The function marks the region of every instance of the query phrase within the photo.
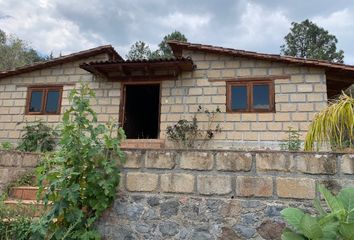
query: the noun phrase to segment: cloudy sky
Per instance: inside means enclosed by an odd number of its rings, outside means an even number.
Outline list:
[[[106,44],[112,44],[121,55],[125,56],[133,42],[140,40],[146,41],[153,50],[165,35],[177,29],[185,34],[190,42],[207,44],[268,53],[279,53],[279,46],[283,44],[283,38],[288,32],[292,21],[298,22],[308,18],[337,36],[339,42],[337,46],[345,51],[345,63],[354,65],[354,0],[233,0],[99,0],[0,0],[0,28],[6,32],[14,34],[30,43],[32,47],[47,55],[53,50],[54,55],[61,53],[65,54]]]

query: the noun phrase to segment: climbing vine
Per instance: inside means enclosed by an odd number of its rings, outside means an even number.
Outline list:
[[[44,161],[37,169],[40,189],[39,194],[44,193],[44,203],[51,208],[40,220],[38,224],[32,226],[33,239],[100,239],[98,232],[94,229],[93,224],[109,206],[113,203],[120,178],[120,174],[117,161],[124,162],[126,157],[120,148],[120,141],[125,137],[124,132],[117,124],[111,121],[106,125],[98,124],[96,114],[90,106],[90,98],[96,97],[94,93],[87,85],[82,85],[79,90],[73,89],[69,97],[71,107],[63,115],[63,125],[61,129],[59,147],[56,152],[49,153]],[[47,181],[47,186],[42,185]]]

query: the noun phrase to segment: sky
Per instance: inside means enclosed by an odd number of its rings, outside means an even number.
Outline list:
[[[289,31],[292,22],[300,22],[308,18],[337,37],[338,41],[337,48],[344,50],[345,63],[354,65],[354,0],[348,0],[212,0],[71,0],[0,0],[0,29],[10,34],[14,34],[25,41],[41,53],[47,55],[52,52],[56,57],[59,53],[66,54],[107,44],[111,44],[121,56],[125,57],[133,43],[139,40],[146,42],[152,50],[156,49],[164,36],[176,30],[180,31],[187,37],[189,42],[206,44],[265,53],[280,54],[280,47],[284,42],[284,37]]]

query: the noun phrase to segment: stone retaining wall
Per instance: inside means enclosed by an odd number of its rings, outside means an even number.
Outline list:
[[[279,212],[284,208],[290,206],[297,206],[311,212],[312,200],[317,194],[315,188],[316,184],[324,184],[333,191],[337,191],[344,186],[354,186],[354,155],[347,154],[321,153],[258,152],[210,151],[135,150],[127,151],[128,160],[122,172],[122,183],[119,196],[114,205],[105,215],[98,224],[99,229],[106,239],[265,239],[278,239],[284,225]]]
[[[354,186],[354,154],[326,153],[294,153],[274,151],[254,151],[250,152],[230,151],[187,151],[165,150],[130,150],[126,151],[128,158],[121,175],[121,183],[117,199],[112,207],[107,210],[97,225],[105,239],[191,239],[195,240],[216,239],[279,239],[282,229],[285,225],[280,216],[280,211],[286,207],[299,207],[312,213],[312,200],[317,194],[315,188],[316,184],[323,184],[336,193],[343,186]],[[8,183],[36,165],[40,155],[31,153],[12,152],[0,151],[0,186],[2,190]]]
[[[6,187],[10,182],[15,180],[21,176],[28,171],[32,170],[37,164],[40,157],[40,155],[35,153],[26,153],[15,151],[0,151],[0,194],[2,194]]]

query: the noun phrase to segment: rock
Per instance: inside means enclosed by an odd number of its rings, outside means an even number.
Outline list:
[[[147,200],[147,202],[151,207],[158,206],[160,203],[160,201],[158,197],[149,197]]]
[[[140,217],[142,214],[144,209],[143,206],[134,205],[132,206],[127,206],[126,213],[127,216],[129,220],[132,220],[137,221]]]
[[[256,233],[256,230],[252,227],[247,226],[239,224],[234,225],[233,227],[236,231],[237,232],[247,239],[249,239],[253,237]]]
[[[257,216],[256,218],[255,214],[249,213],[251,214],[245,214],[241,215],[241,222],[246,225],[251,225],[257,222]]]
[[[178,227],[179,229],[179,225],[176,223],[168,221],[169,222],[165,222],[159,225],[159,229],[162,235],[165,236],[174,236],[179,232]]]
[[[208,200],[207,200],[206,204],[208,208],[211,212],[218,212],[220,208],[221,204],[222,206],[223,201],[220,200],[210,199]]]
[[[280,240],[282,232],[285,226],[285,223],[281,222],[274,221],[270,220],[265,220],[257,229],[257,230],[260,236],[264,238],[266,240]]]
[[[242,238],[237,235],[231,228],[226,227],[222,227],[222,234],[220,238],[218,239],[223,240],[242,240]]]
[[[132,240],[136,239],[133,234],[132,230],[131,230],[129,225],[127,226],[112,226],[110,230],[109,237],[112,239]]]
[[[191,238],[191,239],[196,240],[214,240],[213,236],[210,233],[202,231],[203,232],[199,232],[197,231],[195,232],[194,232]]]
[[[246,201],[242,201],[242,207],[245,208],[255,208],[261,206],[261,203],[257,200],[250,200]]]
[[[231,200],[222,207],[221,212],[222,216],[227,217],[235,217],[239,215],[240,215],[241,210],[241,206],[239,201],[235,200]]]
[[[266,216],[272,218],[272,217],[276,217],[280,216],[280,211],[283,210],[284,207],[282,206],[268,206],[265,211]]]
[[[179,207],[179,202],[175,200],[170,200],[172,201],[168,201],[161,204],[160,208],[160,212],[161,216],[168,217],[170,217],[174,215],[177,215]]]
[[[156,220],[160,218],[156,210],[154,209],[148,209],[143,215],[143,219],[146,220]]]
[[[138,232],[142,233],[146,233],[150,232],[150,226],[147,224],[141,223],[143,224],[137,224],[136,229]]]
[[[189,219],[194,220],[192,219],[199,220],[197,219],[201,217],[199,215],[200,213],[198,206],[192,205],[186,205],[181,208],[181,212],[183,213],[183,216],[187,217]]]

